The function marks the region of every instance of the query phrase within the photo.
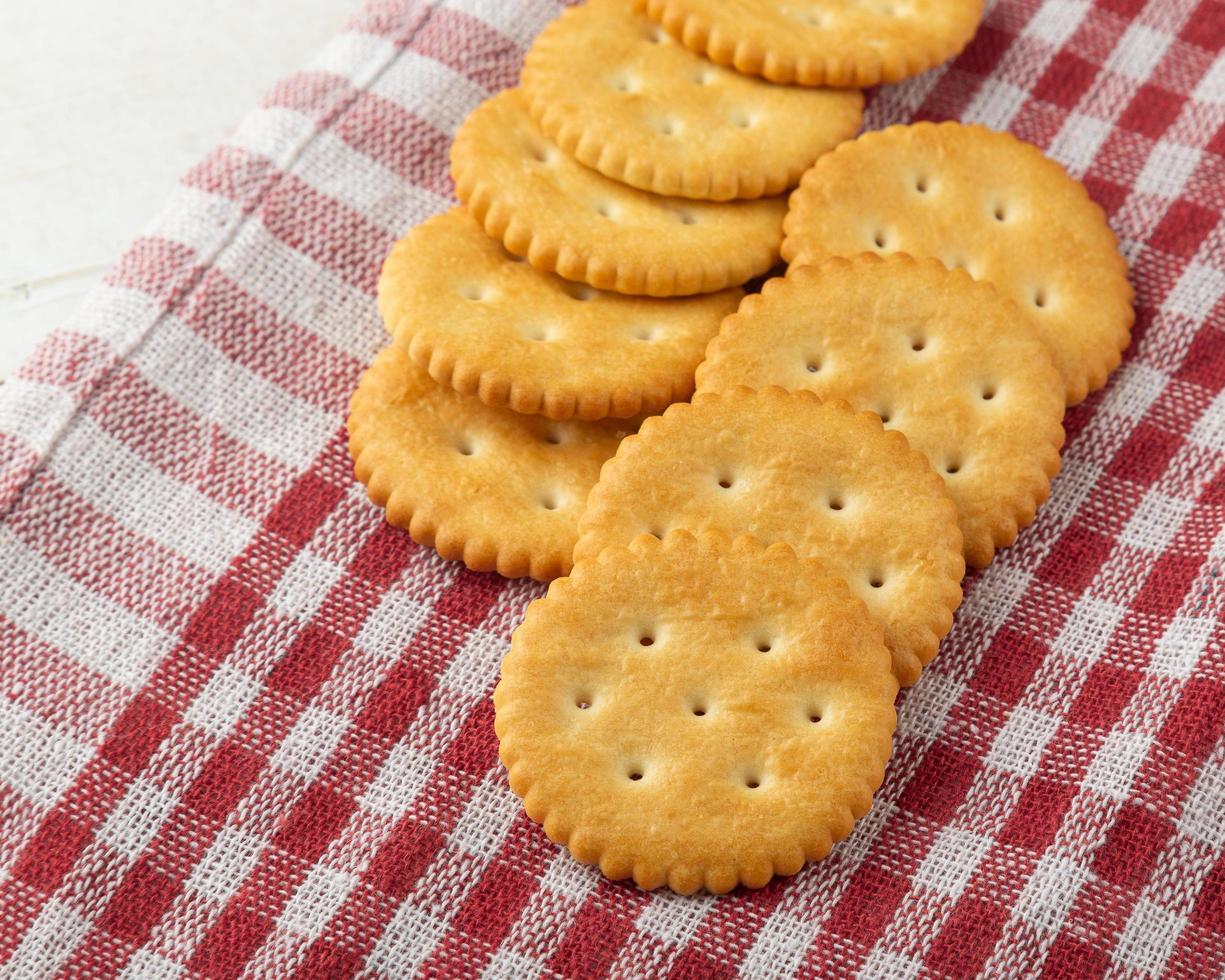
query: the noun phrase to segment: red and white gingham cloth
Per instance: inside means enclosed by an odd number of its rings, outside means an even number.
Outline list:
[[[373,297],[380,260],[398,235],[448,204],[447,147],[458,122],[484,96],[514,82],[524,47],[557,9],[553,0],[375,0],[311,67],[279,84],[228,140],[188,175],[161,217],[71,323],[0,388],[0,968],[4,976],[701,976],[1220,976],[1225,964],[1225,630],[1221,620],[1225,462],[1225,13],[1218,0],[997,0],[971,47],[949,66],[872,96],[868,127],[924,117],[975,120],[1035,142],[1084,180],[1120,235],[1138,293],[1136,339],[1110,387],[1070,413],[1063,471],[1039,520],[984,573],[976,575],[940,656],[902,703],[894,758],[872,811],[828,859],[756,893],[684,898],[608,882],[551,844],[523,814],[497,763],[490,695],[509,633],[540,586],[469,573],[389,528],[352,478],[343,428],[347,397],[384,338]]]

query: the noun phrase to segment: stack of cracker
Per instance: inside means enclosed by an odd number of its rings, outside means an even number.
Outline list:
[[[982,0],[802,0],[587,0],[548,25],[526,57],[520,87],[489,98],[459,128],[450,160],[460,206],[413,229],[386,259],[379,304],[391,338],[354,393],[349,427],[357,474],[392,523],[470,569],[555,581],[515,632],[495,697],[497,731],[511,786],[549,836],[610,876],[686,892],[761,885],[823,856],[869,808],[890,756],[897,689],[914,683],[952,625],[966,564],[983,567],[1033,519],[1058,470],[1064,408],[1104,385],[1130,338],[1132,294],[1114,236],[1084,188],[1038,150],[1005,134],[953,123],[898,126],[858,137],[864,86],[903,79],[956,55],[975,32]],[[789,268],[753,291],[782,255]]]

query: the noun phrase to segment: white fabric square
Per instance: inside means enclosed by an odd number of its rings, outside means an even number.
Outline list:
[[[420,752],[408,744],[401,742],[394,747],[388,755],[377,775],[371,782],[362,798],[363,806],[382,816],[396,817],[405,812],[422,790],[437,766],[435,759]]]
[[[206,732],[214,738],[221,739],[232,733],[237,723],[260,692],[261,685],[241,671],[228,664],[222,664],[214,672],[206,685],[189,707],[184,716],[186,722]]]
[[[1225,272],[1198,261],[1189,262],[1168,296],[1165,306],[1169,311],[1183,314],[1197,320],[1206,317],[1220,297],[1225,295]]]
[[[796,975],[812,940],[814,926],[778,909],[774,912],[758,930],[755,941],[741,963],[739,975],[747,977],[763,977],[767,976],[788,977]]]
[[[492,683],[492,679],[496,677],[507,647],[506,641],[502,637],[478,628],[472,631],[460,650],[449,662],[439,678],[439,686],[466,698],[481,698]]]
[[[307,707],[270,760],[272,765],[295,774],[309,782],[314,780],[333,754],[338,743],[351,724],[351,720],[314,707]]]
[[[546,868],[541,878],[541,888],[554,893],[576,904],[585,900],[603,878],[599,871],[593,867],[581,864],[574,860],[567,851],[559,851]]]
[[[1075,604],[1052,648],[1060,653],[1076,657],[1091,664],[1097,661],[1106,649],[1116,629],[1126,613],[1125,607],[1085,594]]]
[[[186,968],[148,949],[140,949],[135,952],[120,976],[122,980],[173,980],[184,975]]]
[[[1007,130],[1016,114],[1029,98],[1029,93],[1010,83],[994,78],[987,78],[983,83],[964,113],[962,121],[968,124],[977,123],[999,131]]]
[[[287,903],[278,921],[280,927],[311,940],[321,935],[328,924],[335,916],[359,882],[358,877],[321,865],[315,865]]]
[[[1106,67],[1137,80],[1144,81],[1148,79],[1165,54],[1172,40],[1170,35],[1157,31],[1134,20],[1106,59]]]
[[[40,809],[49,807],[70,787],[94,754],[94,748],[69,738],[40,717],[4,697],[0,697],[0,781]]]
[[[1010,620],[1016,605],[1032,585],[1033,577],[1027,570],[1001,563],[993,563],[983,574],[966,604],[958,611],[958,616],[971,616],[981,622],[993,633]]]
[[[379,603],[365,620],[355,642],[358,647],[378,657],[388,660],[398,659],[410,643],[429,614],[431,605],[395,588],[387,592]]]
[[[298,553],[277,584],[269,599],[270,604],[284,615],[303,623],[308,622],[315,614],[331,589],[343,574],[343,567],[315,555],[305,548]]]
[[[665,889],[653,893],[650,901],[635,920],[635,928],[665,942],[679,946],[686,944],[696,932],[702,921],[718,900],[713,896],[705,893],[699,893],[692,896],[679,896]],[[775,918],[786,918],[782,913],[774,913],[763,928],[762,935],[769,931],[771,921]],[[749,959],[747,957],[742,970],[751,975],[753,971],[748,968]]]
[[[910,689],[898,718],[897,727],[898,733],[932,740],[938,738],[943,730],[952,707],[959,701],[965,689],[965,685],[951,676],[933,670],[924,673],[920,682]]]
[[[1153,736],[1138,732],[1113,731],[1107,737],[1090,764],[1084,778],[1084,787],[1106,797],[1119,801],[1126,800],[1135,776],[1148,754],[1153,742]]]
[[[1203,155],[1199,150],[1165,140],[1158,140],[1136,180],[1135,190],[1175,200],[1183,194],[1187,182]]]
[[[97,832],[100,840],[117,851],[130,861],[135,861],[145,849],[169,816],[178,800],[147,779],[136,778],[123,797],[112,810]]]
[[[231,827],[225,827],[218,834],[215,840],[192,871],[186,883],[187,887],[219,904],[224,905],[238,889],[254,868],[266,844],[264,840]]]
[[[1196,101],[1212,105],[1225,105],[1225,59],[1217,57],[1209,69],[1201,78],[1194,89],[1193,97]]]
[[[1023,32],[1025,36],[1039,39],[1055,47],[1061,47],[1071,36],[1083,20],[1091,5],[1085,0],[1046,0],[1037,10],[1032,18],[1025,26]]]
[[[54,975],[84,938],[92,923],[66,904],[56,899],[49,899],[42,908],[34,922],[30,924],[17,948],[4,964],[4,975],[15,980],[33,980]]]
[[[1219,761],[1211,761],[1205,765],[1184,803],[1178,822],[1178,830],[1184,836],[1203,843],[1217,851],[1225,845],[1225,769]]]
[[[1128,546],[1146,551],[1155,556],[1163,554],[1192,510],[1192,501],[1167,496],[1155,490],[1149,490],[1121,531],[1120,541]]]
[[[417,908],[409,898],[403,902],[385,928],[376,945],[366,960],[367,968],[395,977],[406,977],[415,974],[422,961],[435,947],[446,931],[446,923],[431,913]]]
[[[1188,434],[1191,441],[1216,453],[1225,443],[1225,388],[1215,398],[1207,410],[1196,421]]]
[[[1169,380],[1165,374],[1147,364],[1137,361],[1128,361],[1114,376],[1104,395],[1102,410],[1137,423],[1147,415],[1152,405],[1166,388]]]
[[[994,741],[985,760],[986,765],[1022,776],[1031,777],[1035,773],[1044,748],[1058,728],[1059,719],[1026,707],[1017,707],[1012,710]]]
[[[946,827],[938,835],[914,876],[914,883],[928,889],[953,898],[961,897],[967,883],[992,845],[991,838],[955,827]]]
[[[541,975],[544,968],[543,963],[527,954],[508,949],[499,949],[493,954],[481,975],[482,980],[530,980]]]
[[[1183,680],[1189,678],[1196,666],[1206,653],[1208,640],[1215,626],[1214,620],[1206,616],[1192,617],[1179,615],[1169,624],[1157,643],[1148,668],[1151,673]]]
[[[1088,878],[1088,872],[1076,862],[1060,855],[1048,852],[1040,860],[1017,901],[1014,911],[1035,928],[1048,932],[1059,931],[1079,892]]]
[[[857,980],[912,980],[919,975],[922,968],[921,962],[903,954],[877,948],[872,951],[857,976]]]
[[[521,803],[504,783],[501,767],[485,777],[477,787],[448,838],[450,845],[476,857],[491,860],[501,848],[511,826],[521,810]]]
[[[1048,154],[1061,163],[1075,177],[1081,177],[1089,168],[1112,131],[1112,127],[1108,122],[1084,113],[1072,111],[1068,115],[1061,128],[1052,141],[1048,149]]]
[[[1157,976],[1161,974],[1187,921],[1185,917],[1157,905],[1142,897],[1136,904],[1113,952],[1112,956],[1116,963],[1122,963],[1144,976]]]
[[[391,101],[452,136],[472,108],[488,97],[489,93],[468,77],[432,58],[408,51],[395,60],[373,85],[371,91]],[[446,92],[445,97],[440,97],[439,92]]]

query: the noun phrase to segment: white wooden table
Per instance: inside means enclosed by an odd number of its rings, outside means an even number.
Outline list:
[[[0,0],[0,379],[12,372],[42,336],[64,320],[156,212],[178,177],[232,128],[272,82],[305,63],[359,6],[357,0]]]

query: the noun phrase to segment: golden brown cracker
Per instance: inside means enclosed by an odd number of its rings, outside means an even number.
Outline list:
[[[445,558],[463,561],[470,569],[547,580],[569,571],[578,517],[603,462],[611,456],[628,426],[609,423],[559,422],[491,407],[437,384],[411,363],[406,353],[394,345],[381,352],[363,376],[352,399],[349,420],[350,447],[358,479],[367,485],[371,500],[386,509],[389,523],[408,530],[414,541],[434,548]]]
[[[734,310],[743,292],[738,288],[692,297],[665,299],[625,296],[566,281],[511,256],[460,207],[421,223],[395,246],[385,263],[379,285],[379,306],[388,329],[417,365],[439,383],[491,405],[562,420],[574,417],[589,420],[654,413],[693,394],[694,370],[724,316]]]
[[[543,30],[526,56],[520,85],[530,110],[546,136],[582,163],[611,178],[653,193],[719,201],[775,195],[792,187],[819,156],[858,131],[864,101],[859,91],[778,86],[720,67],[684,48],[645,16],[630,9],[625,0],[592,0],[566,10]]]
[[[989,563],[996,549],[1010,545],[1047,497],[1051,478],[1058,472],[1065,390],[1046,348],[1024,316],[989,284],[972,280],[963,270],[950,271],[937,261],[896,254],[884,259],[867,254],[794,269],[786,279],[774,279],[725,321],[698,372],[699,390],[717,391],[739,385],[811,390],[823,399],[843,399],[858,410],[875,411],[889,428],[900,430],[942,476],[957,507],[967,561],[981,567]]]
[[[748,75],[761,75],[772,82],[788,84],[862,87],[909,78],[958,54],[972,38],[982,16],[983,0],[791,0],[634,0],[634,5],[692,50]]]
[[[1026,314],[1046,343],[1063,378],[1068,405],[1103,386],[1127,345],[1134,316],[1127,266],[1100,207],[1090,200],[1083,186],[1033,146],[1004,133],[957,123],[921,123],[865,134],[821,158],[792,195],[783,253],[792,264],[813,264],[830,255],[851,255],[870,250],[936,257],[950,268],[963,267],[976,279],[989,281]]]
[[[964,563],[956,509],[942,481],[898,431],[885,432],[878,416],[853,412],[844,402],[822,402],[809,391],[789,392],[775,386],[756,391],[741,387],[718,393],[702,393],[644,422],[638,435],[626,439],[604,467],[580,521],[575,560],[592,557],[607,545],[624,543],[645,532],[658,536],[677,528],[698,532],[749,533],[768,543],[783,541],[845,579],[882,625],[899,682],[911,685],[934,655],[960,600]]]
[[[644,889],[668,885],[677,892],[726,892],[738,884],[761,888],[774,874],[794,874],[806,860],[820,859],[867,812],[890,753],[897,686],[879,628],[842,582],[784,545],[673,532],[662,542],[646,536],[581,563],[530,607],[515,634],[494,697],[500,752],[514,790],[551,839],[614,879],[631,877]]]
[[[545,138],[529,114],[518,89],[502,92],[476,108],[461,126],[451,150],[451,166],[457,194],[489,234],[539,269],[600,288],[636,295],[675,296],[717,291],[743,283],[771,267],[777,256],[786,201],[776,198],[720,203],[658,196],[614,181],[580,164]]]

